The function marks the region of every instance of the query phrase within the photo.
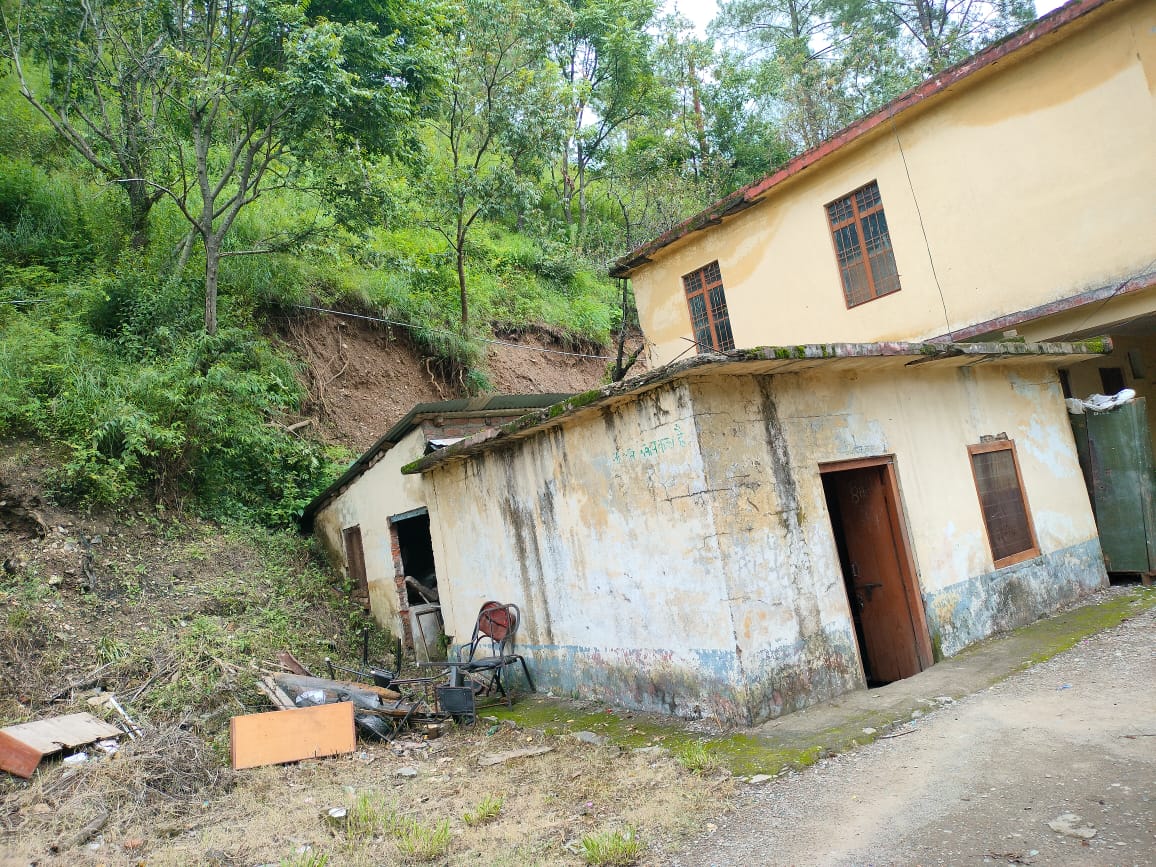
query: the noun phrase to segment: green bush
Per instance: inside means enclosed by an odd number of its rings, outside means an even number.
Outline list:
[[[250,519],[287,525],[332,475],[333,467],[319,446],[285,434],[271,422],[282,412],[296,408],[301,395],[291,368],[265,341],[241,329],[223,329],[213,338],[201,333],[171,334],[169,354],[148,356],[136,364],[126,364],[121,347],[74,324],[50,330],[30,315],[8,326],[12,338],[0,344],[0,376],[11,386],[0,390],[0,433],[29,433],[65,442],[71,455],[59,474],[60,492],[80,502],[114,504],[146,495],[174,505],[186,504],[209,517]]]
[[[0,261],[19,266],[43,265],[59,271],[91,256],[93,245],[92,233],[86,222],[79,188],[66,177],[48,175],[44,170],[23,161],[0,156]]]

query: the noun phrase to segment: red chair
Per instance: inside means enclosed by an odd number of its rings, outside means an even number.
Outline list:
[[[456,651],[457,659],[445,663],[451,674],[451,684],[460,684],[464,677],[473,682],[476,694],[488,695],[497,692],[510,706],[512,699],[503,682],[503,673],[509,666],[520,665],[531,692],[537,691],[523,656],[512,652],[515,634],[521,616],[517,605],[488,601],[481,606],[470,642],[459,646]]]

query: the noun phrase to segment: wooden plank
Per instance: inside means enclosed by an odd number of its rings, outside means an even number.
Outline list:
[[[271,702],[276,707],[280,709],[294,709],[296,706],[292,701],[276,684],[271,677],[264,677],[257,681],[255,685]]]
[[[233,717],[230,722],[232,766],[234,770],[352,752],[355,748],[354,708],[351,702],[333,704],[290,710],[277,711]]]
[[[0,730],[0,769],[22,778],[30,779],[44,754],[39,750],[11,736]]]
[[[23,778],[29,778],[43,756],[57,752],[65,748],[75,748],[109,737],[120,737],[123,732],[86,712],[82,712],[0,728],[0,768]]]

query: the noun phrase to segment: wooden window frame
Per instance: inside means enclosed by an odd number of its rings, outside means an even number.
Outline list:
[[[683,285],[691,327],[692,338],[699,353],[709,350],[699,338],[699,333],[695,325],[695,317],[693,299],[702,297],[706,318],[706,327],[710,335],[709,351],[722,352],[733,350],[735,345],[723,281],[718,260],[715,260],[682,276]],[[720,294],[721,305],[712,304],[711,295],[716,288]],[[717,274],[717,280],[708,280],[708,272],[713,268]],[[693,289],[689,283],[697,278],[699,286]],[[721,306],[722,315],[717,315]]]
[[[851,309],[881,298],[895,294],[902,289],[889,225],[885,226],[888,243],[888,251],[895,266],[895,288],[884,292],[879,292],[863,229],[863,219],[880,213],[886,222],[885,210],[877,180],[873,180],[827,203],[824,208],[841,288],[847,309]],[[862,259],[870,297],[853,303],[848,296],[848,289],[844,276],[844,267],[841,261],[837,237],[839,231],[850,226],[854,226],[859,251]],[[873,186],[877,189],[878,204],[863,211],[859,209],[857,195]],[[836,223],[831,214],[831,208],[845,200],[850,201],[851,216]]]
[[[1014,441],[1002,439],[968,446],[969,463],[972,473],[973,481],[990,551],[993,557],[994,567],[998,569],[1038,557],[1040,553],[1037,535],[1034,526],[1034,519],[1026,491]],[[1020,497],[1024,510],[1028,533],[1031,543],[1031,547],[1023,551],[997,559],[992,546],[991,531],[987,521],[973,457],[978,454],[992,453],[998,451],[1011,451]]]

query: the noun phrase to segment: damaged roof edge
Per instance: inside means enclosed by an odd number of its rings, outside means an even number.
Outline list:
[[[297,523],[301,533],[310,533],[317,514],[345,488],[376,463],[376,459],[396,445],[417,427],[418,422],[426,418],[444,414],[481,416],[499,414],[507,414],[511,411],[551,406],[571,396],[567,393],[547,393],[527,395],[493,395],[477,398],[465,398],[416,404],[341,475],[306,505]]]
[[[556,424],[582,410],[607,404],[626,397],[640,394],[696,371],[755,362],[833,361],[837,359],[907,357],[909,366],[937,360],[966,356],[978,359],[1022,356],[1063,358],[1102,355],[1112,352],[1112,341],[1104,338],[1074,343],[910,343],[902,342],[811,344],[807,345],[760,347],[723,353],[706,353],[669,363],[632,379],[574,395],[552,406],[530,413],[497,428],[482,432],[403,466],[401,474],[416,475],[493,448],[505,441]]]
[[[903,93],[882,107],[846,127],[825,141],[797,156],[769,175],[737,190],[666,232],[621,257],[610,266],[609,275],[616,278],[628,278],[633,270],[650,261],[650,256],[689,234],[716,224],[726,217],[752,206],[771,189],[867,134],[885,122],[945,91],[967,78],[1001,61],[1063,27],[1116,0],[1073,0],[1036,20],[978,53],[935,75]]]

